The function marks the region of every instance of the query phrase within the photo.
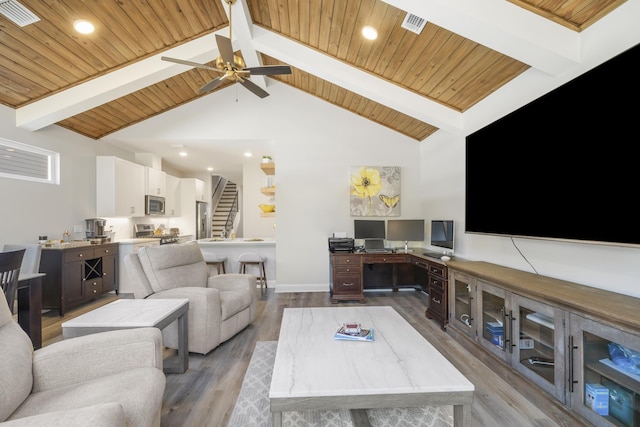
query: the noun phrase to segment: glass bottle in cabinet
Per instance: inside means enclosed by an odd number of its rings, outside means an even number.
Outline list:
[[[519,372],[555,397],[565,404],[565,365],[564,361],[565,349],[564,339],[565,335],[565,312],[557,308],[517,295],[512,295],[510,299],[513,318],[513,330],[512,334],[513,346],[512,366]]]
[[[640,427],[640,335],[612,328],[600,323],[575,315],[570,315],[569,354],[569,370],[570,406],[576,411],[596,425],[609,425],[629,427]]]
[[[472,278],[456,271],[450,271],[450,291],[449,300],[450,322],[455,325],[458,329],[471,336],[475,339],[475,306],[474,308],[476,287]]]

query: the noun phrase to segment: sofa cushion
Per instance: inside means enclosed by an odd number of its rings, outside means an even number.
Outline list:
[[[127,426],[149,426],[153,424],[153,420],[160,409],[166,378],[162,371],[156,368],[137,368],[121,372],[110,376],[52,389],[31,394],[24,403],[9,419],[15,419],[52,412],[73,409],[78,409],[98,403],[115,402],[122,406]]]
[[[32,361],[33,347],[29,338],[13,319],[3,293],[0,293],[0,298],[4,299],[0,305],[0,422],[5,420],[18,408],[31,392],[33,380],[32,371]]]
[[[221,318],[223,321],[245,309],[251,305],[251,293],[243,289],[235,291],[228,291],[220,292],[221,312]]]
[[[205,287],[207,283],[208,269],[197,242],[189,242],[191,243],[156,246],[146,246],[139,249],[138,256],[143,269],[154,292],[158,292],[179,287]]]
[[[74,410],[67,410],[54,412],[6,421],[1,425],[4,427],[40,427],[44,426],[51,427],[121,427],[126,425],[124,413],[121,405],[115,402],[98,404]]]

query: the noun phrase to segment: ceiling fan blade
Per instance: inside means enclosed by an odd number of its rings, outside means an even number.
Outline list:
[[[234,54],[231,41],[230,39],[220,35],[216,35],[216,41],[220,55],[225,63],[234,64]]]
[[[288,74],[292,74],[291,66],[275,65],[277,66],[272,66],[250,67],[244,68],[243,71],[249,71],[253,75],[265,75]]]
[[[244,86],[246,88],[261,98],[265,98],[265,97],[269,96],[269,93],[264,90],[254,83],[248,80],[244,79],[239,79],[238,82]]]
[[[226,75],[223,75],[212,80],[200,88],[199,93],[204,93],[212,90],[219,86],[223,81],[226,77]]]
[[[162,60],[190,66],[203,69],[217,71],[221,71],[217,69],[217,68],[202,64],[184,60],[173,58],[162,56],[161,59]]]

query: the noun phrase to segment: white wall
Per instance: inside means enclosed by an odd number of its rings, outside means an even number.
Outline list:
[[[174,138],[199,132],[209,137],[265,139],[274,142],[270,154],[275,158],[277,179],[276,249],[278,291],[295,290],[327,290],[329,278],[327,238],[333,231],[353,232],[353,220],[349,212],[349,175],[352,165],[400,166],[402,170],[402,218],[450,218],[456,221],[456,255],[473,260],[484,260],[528,271],[533,270],[508,238],[464,234],[464,137],[439,133],[420,143],[282,84],[275,83],[268,87],[271,96],[261,100],[256,97],[243,97],[237,103],[235,89],[226,89],[215,96],[205,97],[132,127],[139,130],[141,125],[150,138],[157,131]],[[0,137],[52,149],[62,153],[62,186],[50,186],[0,178],[0,188],[4,201],[0,233],[0,243],[33,242],[41,233],[59,239],[63,231],[95,215],[95,163],[92,157],[98,154],[115,154],[133,161],[133,153],[116,152],[103,143],[85,138],[55,126],[33,133],[16,129],[13,110],[0,106]],[[515,243],[538,273],[639,297],[640,289],[636,284],[640,273],[640,249],[519,239]],[[263,197],[259,192],[263,177],[258,164],[250,165],[258,185],[251,190],[248,182],[242,183],[245,236],[267,234],[261,224],[272,227],[272,219],[260,219],[256,202]],[[212,111],[224,111],[224,119],[212,119]]]

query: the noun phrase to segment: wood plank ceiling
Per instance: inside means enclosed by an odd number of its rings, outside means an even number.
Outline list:
[[[81,0],[20,0],[22,4],[41,19],[22,28],[0,14],[0,103],[15,109],[19,109],[172,49],[216,32],[228,36],[229,21],[225,2],[220,0],[108,0],[92,2]],[[528,69],[529,65],[430,22],[417,34],[401,27],[406,12],[380,0],[240,0],[231,7],[247,6],[249,23],[302,45],[314,51],[457,112],[464,112]],[[91,138],[97,139],[203,96],[213,96],[227,84],[205,94],[197,92],[200,87],[217,76],[216,72],[194,68],[126,92],[108,101],[62,117],[57,124]],[[294,66],[292,74],[271,77],[396,131],[421,142],[439,128],[433,124],[419,119]],[[575,31],[580,32],[622,4],[625,0],[571,0],[550,2],[545,0],[510,0],[514,5]],[[82,36],[72,31],[71,24],[79,18],[91,20],[97,27],[94,35]],[[360,29],[365,25],[372,25],[378,28],[379,38],[375,43],[362,39]],[[258,52],[258,60],[265,65],[282,64],[281,59]],[[207,63],[213,66],[217,52]]]

